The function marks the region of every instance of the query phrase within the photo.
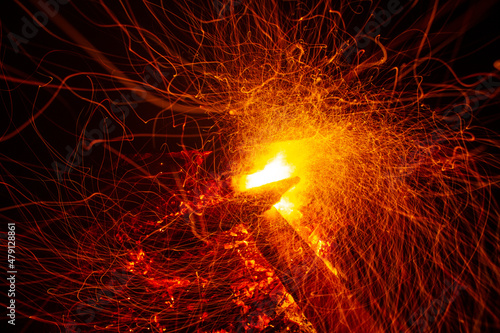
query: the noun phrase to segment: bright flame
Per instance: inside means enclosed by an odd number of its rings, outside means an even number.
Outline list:
[[[276,156],[276,157],[266,164],[266,166],[262,170],[246,176],[243,178],[244,185],[241,189],[245,190],[257,187],[291,177],[295,168],[288,163],[287,162],[284,154],[280,152]],[[273,206],[281,213],[284,218],[289,218],[293,217],[300,218],[300,212],[294,210],[295,205],[287,195],[295,189],[295,185],[282,196],[281,200]]]
[[[279,153],[274,160],[273,160],[266,165],[263,170],[246,176],[245,189],[255,188],[269,183],[274,182],[285,179],[290,177],[293,171],[292,167],[286,163],[285,158],[283,154]]]
[[[274,206],[284,218],[290,222],[293,220],[297,220],[301,218],[302,214],[297,208],[295,203],[299,199],[294,195],[296,191],[293,191],[297,188],[294,186],[289,190],[282,196],[280,201],[274,205]]]
[[[300,177],[300,182],[295,186],[288,190],[274,206],[285,219],[290,222],[299,220],[302,216],[300,209],[305,201],[305,189],[308,183],[308,176],[311,169],[311,162],[313,160],[313,150],[311,147],[311,140],[293,140],[273,143],[265,149],[266,152],[251,161],[254,166],[251,173],[234,179],[234,186],[240,191],[245,191],[249,189],[259,187],[266,184],[286,179],[295,176]]]
[[[290,202],[288,198],[284,197],[282,197],[280,201],[273,206],[280,212],[290,213],[292,212],[295,205],[291,202]]]

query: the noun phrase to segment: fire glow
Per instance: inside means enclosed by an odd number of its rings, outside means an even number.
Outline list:
[[[242,191],[262,186],[266,184],[289,178],[294,174],[295,167],[287,161],[283,152],[279,152],[276,157],[267,163],[263,169],[254,173],[244,176],[241,183],[240,188]],[[280,201],[273,206],[285,217],[289,219],[295,211],[296,203],[290,200],[290,194],[296,187],[294,186],[282,196]]]
[[[235,186],[238,191],[244,191],[262,186],[266,184],[297,176],[302,180],[286,192],[274,206],[287,221],[292,222],[297,220],[302,216],[300,209],[304,203],[304,196],[307,196],[308,182],[311,166],[315,162],[310,153],[312,140],[302,139],[273,143],[266,149],[267,153],[253,159],[253,167],[251,172],[242,176],[236,177],[236,182]]]
[[[279,153],[276,158],[271,161],[265,166],[263,170],[257,172],[246,176],[245,183],[245,189],[249,189],[257,187],[273,182],[281,180],[288,178],[292,175],[294,168],[286,162],[283,154]]]
[[[465,12],[453,2],[436,2],[425,11],[426,2],[368,1],[356,6],[352,1],[174,1],[167,4],[125,0],[113,5],[105,1],[76,2],[53,9],[62,11],[44,28],[49,34],[25,48],[28,39],[14,34],[18,26],[7,27],[9,42],[2,45],[6,51],[24,52],[26,67],[7,63],[22,56],[11,54],[2,68],[3,90],[13,97],[1,142],[21,144],[2,156],[2,182],[10,207],[0,208],[2,219],[15,221],[23,215],[23,244],[28,281],[20,286],[29,303],[19,300],[15,308],[41,324],[54,323],[51,331],[150,332],[314,332],[303,316],[319,310],[333,326],[316,332],[493,331],[500,327],[497,304],[499,268],[493,264],[499,237],[498,177],[488,170],[500,170],[499,137],[480,130],[475,118],[500,94],[498,73],[453,72],[457,62],[447,56],[458,52],[467,32],[493,2],[474,4]],[[348,313],[363,307],[371,314],[374,329],[357,329],[359,320],[349,320]],[[25,33],[43,15],[19,5]],[[11,112],[27,104],[31,104],[24,120]],[[464,287],[460,294],[444,300],[440,295],[454,294],[449,285]],[[279,185],[262,186],[279,181],[290,185],[277,192]],[[37,1],[40,8],[57,1]],[[37,46],[42,53],[31,53]]]

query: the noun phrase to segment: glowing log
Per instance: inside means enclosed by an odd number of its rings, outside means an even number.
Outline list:
[[[231,196],[217,205],[205,207],[204,210],[198,213],[192,213],[190,218],[194,224],[201,224],[200,228],[204,231],[213,232],[228,230],[240,223],[244,223],[250,226],[254,224],[261,216],[264,212],[268,210],[279,201],[282,195],[299,182],[300,178],[294,177],[275,182],[269,183],[256,188],[243,192],[239,192]]]
[[[230,229],[239,223],[245,223],[255,240],[258,250],[272,267],[287,291],[292,297],[317,332],[375,332],[379,331],[370,315],[358,304],[353,296],[346,287],[346,283],[340,280],[335,268],[318,256],[315,252],[280,214],[276,203],[280,202],[282,195],[292,188],[301,180],[297,177],[293,177],[251,188],[243,192],[239,192],[218,205],[207,208],[201,213],[197,214],[196,220],[201,222],[204,230],[211,232]]]
[[[317,255],[286,220],[272,206],[280,197],[298,179],[294,178],[273,183],[252,190],[252,194],[246,193],[254,199],[246,202],[244,210],[262,211],[266,204],[270,208],[249,226],[256,243],[257,247],[263,256],[274,269],[288,293],[292,295],[295,301],[302,310],[304,315],[318,332],[374,332],[379,331],[370,316],[365,309],[359,306],[330,265]],[[270,194],[274,190],[275,194]]]

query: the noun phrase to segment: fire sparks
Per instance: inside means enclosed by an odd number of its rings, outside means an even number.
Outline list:
[[[43,323],[54,323],[53,331],[209,332],[310,331],[300,309],[292,306],[293,283],[282,278],[290,267],[294,278],[327,277],[312,283],[307,295],[329,295],[321,306],[343,317],[347,309],[365,307],[380,331],[486,331],[500,328],[499,310],[494,303],[500,269],[492,264],[498,243],[499,206],[493,194],[498,187],[497,135],[486,131],[476,117],[499,96],[499,60],[491,64],[491,73],[457,73],[456,63],[468,61],[460,50],[470,22],[477,21],[494,1],[477,4],[465,13],[466,4],[439,1],[426,12],[426,2],[330,1],[184,1],[160,2],[123,0],[116,3],[99,0],[61,4],[48,10],[52,1],[33,1],[33,6],[19,6],[19,26],[8,26],[0,64],[7,109],[14,110],[29,105],[28,111],[9,115],[0,141],[1,145],[20,144],[2,154],[2,185],[12,200],[1,211],[7,221],[25,217],[17,248],[32,279],[18,287],[33,302],[15,305],[20,314],[35,314]],[[247,215],[248,194],[267,184],[294,177],[301,180],[278,199],[266,203],[267,221],[260,212]],[[445,302],[446,284],[465,288]],[[25,59],[26,67],[9,64],[10,58]],[[460,61],[438,59],[455,53]],[[283,225],[294,231],[285,235]]]

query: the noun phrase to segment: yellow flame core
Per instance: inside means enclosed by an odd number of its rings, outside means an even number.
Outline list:
[[[290,177],[293,171],[292,167],[286,163],[284,155],[280,153],[270,162],[265,166],[263,170],[246,176],[245,189],[255,188],[269,183],[274,182],[285,179]]]
[[[295,171],[295,167],[290,164],[287,160],[285,154],[281,152],[276,155],[276,157],[269,161],[262,170],[245,176],[240,187],[241,190],[246,190],[264,185],[270,183],[282,180],[291,177]],[[273,206],[281,213],[281,215],[286,218],[299,217],[301,216],[300,212],[294,210],[295,206],[294,202],[290,199],[289,195],[295,187],[293,187],[283,195],[280,201]]]

